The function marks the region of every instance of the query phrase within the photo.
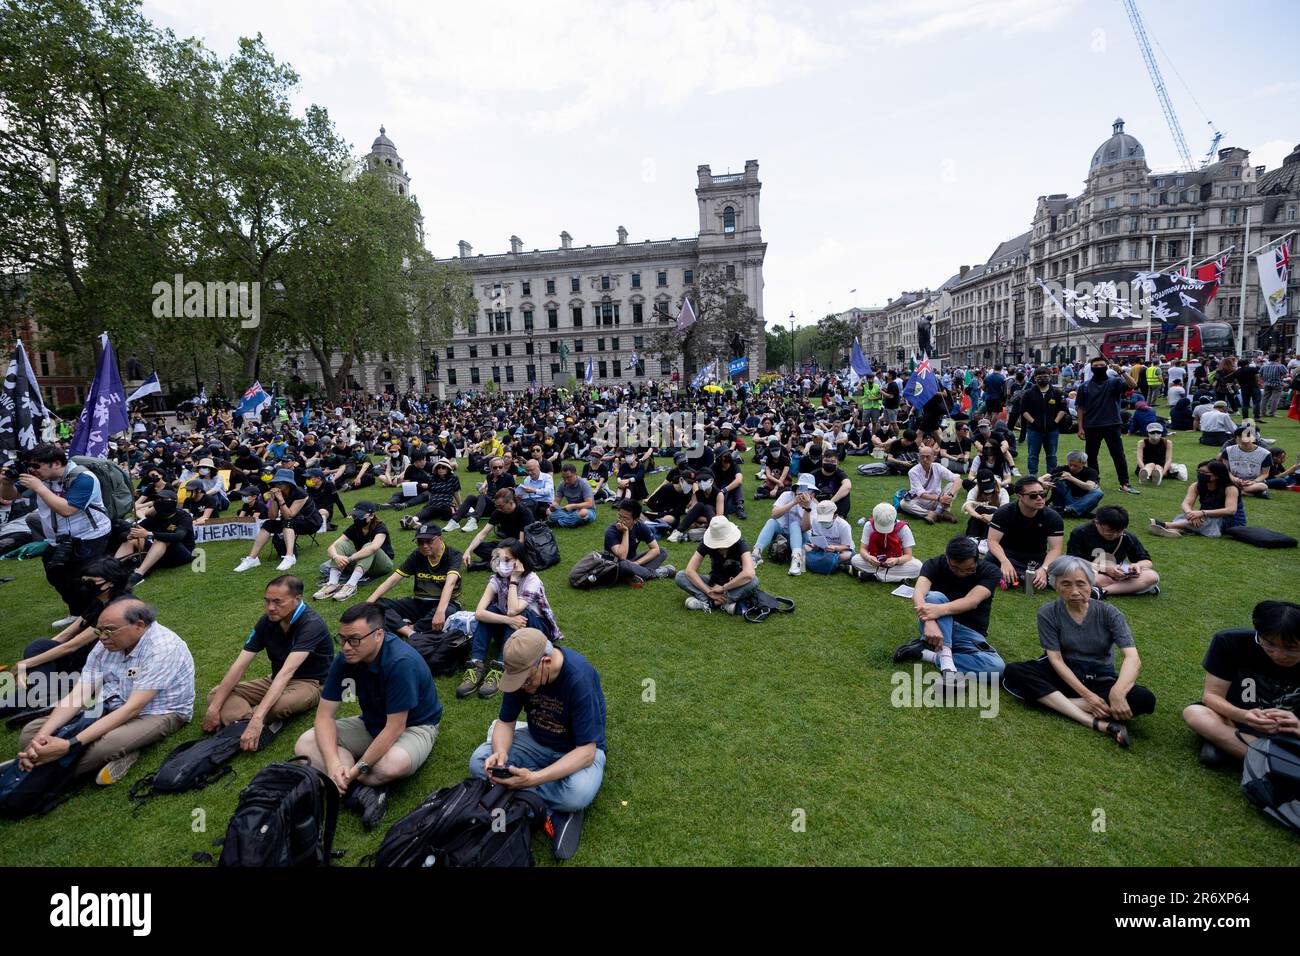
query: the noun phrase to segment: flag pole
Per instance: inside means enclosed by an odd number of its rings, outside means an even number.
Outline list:
[[[1243,263],[1239,301],[1239,317],[1236,346],[1236,352],[1238,356],[1242,356],[1244,345],[1244,328],[1246,291],[1248,272],[1248,260],[1243,258]],[[1247,205],[1245,219],[1245,236],[1242,248],[1249,248],[1250,224],[1251,207]]]
[[[1195,223],[1193,221],[1189,226],[1189,249],[1187,259],[1187,265],[1188,279],[1192,278]],[[1187,362],[1190,330],[1190,323],[1184,323],[1182,358],[1183,362]]]
[[[1151,360],[1152,340],[1152,330],[1150,310],[1147,310],[1146,325],[1146,340],[1144,358],[1144,362],[1149,364]],[[1150,272],[1155,273],[1155,260],[1156,236],[1152,233],[1150,242],[1151,260]]]
[[[1247,256],[1253,256],[1272,246],[1297,234],[1298,230],[1292,230],[1292,231],[1277,237],[1246,253]]]

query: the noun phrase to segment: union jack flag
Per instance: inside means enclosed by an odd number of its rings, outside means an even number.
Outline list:
[[[1280,243],[1275,252],[1275,261],[1278,275],[1284,286],[1289,281],[1289,240],[1285,240]]]
[[[1206,306],[1212,300],[1224,278],[1230,254],[1225,254],[1219,258],[1198,267],[1196,271],[1196,278],[1206,284],[1209,291],[1205,299]]]

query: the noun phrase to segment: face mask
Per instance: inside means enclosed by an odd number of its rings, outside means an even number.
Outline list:
[[[835,470],[836,466],[833,464],[823,464],[822,470],[827,473],[831,473]]]
[[[635,456],[629,455],[630,456],[625,456],[625,460],[626,464],[630,465],[634,464],[636,460]]]
[[[493,569],[496,574],[503,577],[508,577],[514,569],[514,560],[502,560],[493,563]]]
[[[205,477],[210,477],[212,473],[211,469],[205,468],[200,468],[198,472],[200,476]]]
[[[700,482],[700,487],[702,491],[706,492],[710,491],[713,485],[713,481],[709,480]]]
[[[679,488],[682,493],[689,493],[691,489],[691,483],[688,481],[680,481],[679,484]]]
[[[401,459],[401,453],[391,453],[390,456],[392,460],[396,461]]]
[[[1204,475],[1198,473],[1197,482],[1199,489],[1204,490],[1208,488],[1212,480],[1210,476]]]
[[[1093,367],[1092,372],[1094,378],[1105,378],[1107,375],[1107,369],[1104,367]]]
[[[1049,379],[1045,378],[1041,378],[1036,380],[1036,384],[1041,388],[1049,386]]]

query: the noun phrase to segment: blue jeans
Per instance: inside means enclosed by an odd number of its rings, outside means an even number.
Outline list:
[[[502,652],[505,644],[513,634],[515,629],[503,624],[476,622],[471,645],[470,660],[486,661],[489,648],[499,639]],[[550,637],[552,633],[547,622],[530,605],[523,613],[527,620],[526,627],[535,628]],[[499,656],[493,660],[500,660]]]
[[[951,648],[955,665],[958,671],[964,673],[1001,673],[1005,668],[1004,661],[985,639],[984,635],[956,621],[950,616],[943,616],[936,622],[942,631],[944,642]],[[942,592],[931,591],[926,594],[926,604],[943,604],[949,601]],[[917,622],[922,637],[924,637],[924,622]]]
[[[764,552],[778,532],[784,532],[789,539],[791,550],[797,550],[803,547],[801,525],[795,521],[790,521],[787,528],[777,519],[769,518],[760,531],[755,546],[760,553]]]
[[[559,780],[549,782],[533,788],[550,810],[570,813],[585,809],[594,799],[601,785],[606,761],[606,752],[597,748],[593,764]],[[543,746],[533,739],[527,727],[517,725],[509,752],[509,765],[532,770],[542,770],[566,755]],[[475,750],[469,761],[469,772],[474,776],[486,779],[485,762],[492,752],[492,734],[496,723],[495,719],[489,727],[487,741]]]
[[[1103,490],[1099,488],[1089,492],[1080,492],[1062,478],[1057,482],[1053,498],[1053,505],[1059,509],[1067,509],[1077,515],[1086,514],[1094,509],[1100,503],[1104,494]]]
[[[1046,452],[1046,470],[1049,472],[1057,466],[1057,449],[1060,434],[1058,430],[1047,432],[1040,432],[1030,428],[1028,432],[1028,470],[1025,474],[1035,476],[1040,474],[1037,468],[1040,449]]]
[[[571,527],[595,521],[595,510],[594,506],[590,508],[568,511],[560,509],[555,510],[551,515],[551,520],[555,525],[563,527]],[[584,509],[590,515],[585,518],[581,516]]]

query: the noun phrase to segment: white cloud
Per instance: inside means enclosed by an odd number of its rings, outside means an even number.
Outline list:
[[[1248,99],[1260,99],[1300,91],[1300,81],[1272,83],[1256,89],[1249,94]]]
[[[1250,162],[1252,166],[1265,165],[1269,171],[1280,167],[1284,158],[1295,148],[1295,142],[1288,140],[1275,139],[1262,143],[1250,150]]]
[[[879,0],[852,11],[852,17],[868,26],[868,32],[873,38],[901,46],[927,41],[955,31],[968,33],[979,30],[994,30],[1007,34],[1050,29],[1064,20],[1081,0]]]

